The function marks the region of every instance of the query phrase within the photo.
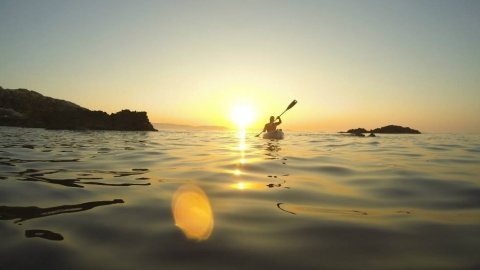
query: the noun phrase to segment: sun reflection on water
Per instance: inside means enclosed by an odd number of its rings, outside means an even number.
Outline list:
[[[231,188],[242,191],[245,190],[259,190],[264,188],[264,185],[257,183],[251,182],[241,181],[231,185]]]
[[[239,145],[238,146],[239,156],[240,154],[239,163],[238,162],[237,167],[233,172],[234,176],[239,176],[242,174],[241,170],[242,166],[246,163],[245,154],[246,148],[247,150],[246,139],[246,130],[241,128],[238,132]],[[231,186],[235,189],[242,190],[243,190],[247,188],[247,184],[244,182],[239,182]]]
[[[246,187],[246,183],[242,182],[240,182],[236,184],[235,187],[240,190],[244,190]]]
[[[239,140],[239,144],[238,148],[240,152],[244,152],[247,148],[246,141],[246,133],[245,129],[240,129],[238,135]]]

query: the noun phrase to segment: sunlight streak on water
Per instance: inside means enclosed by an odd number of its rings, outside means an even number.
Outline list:
[[[234,187],[240,190],[243,190],[247,188],[247,184],[243,182],[240,182],[236,184],[235,183]]]
[[[247,190],[258,190],[265,189],[266,187],[266,185],[258,183],[248,182],[242,181],[231,185],[230,187],[231,187],[234,189],[242,191]]]

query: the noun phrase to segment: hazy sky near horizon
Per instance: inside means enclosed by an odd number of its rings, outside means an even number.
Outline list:
[[[279,114],[295,98],[300,103],[283,117],[285,129],[336,131],[354,127],[373,128],[389,124],[398,124],[413,127],[428,132],[480,132],[480,1],[251,1],[10,1],[0,0],[0,86],[7,88],[28,88],[49,96],[69,100],[87,108],[113,112],[124,108],[147,111],[152,122],[206,125],[231,125],[231,109],[239,104],[252,107],[255,117],[252,128],[260,128],[270,114]]]

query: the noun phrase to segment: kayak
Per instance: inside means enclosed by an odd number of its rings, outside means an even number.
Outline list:
[[[263,138],[266,139],[275,139],[279,140],[284,138],[284,134],[282,130],[281,129],[271,132],[267,132],[263,134]]]

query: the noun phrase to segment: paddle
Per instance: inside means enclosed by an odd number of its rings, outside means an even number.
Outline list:
[[[285,110],[278,116],[277,117],[277,118],[281,117],[284,113],[293,107],[297,104],[297,101],[295,100],[293,100]],[[261,133],[262,135],[263,131],[262,130],[259,134],[255,135],[255,137],[259,137]]]

